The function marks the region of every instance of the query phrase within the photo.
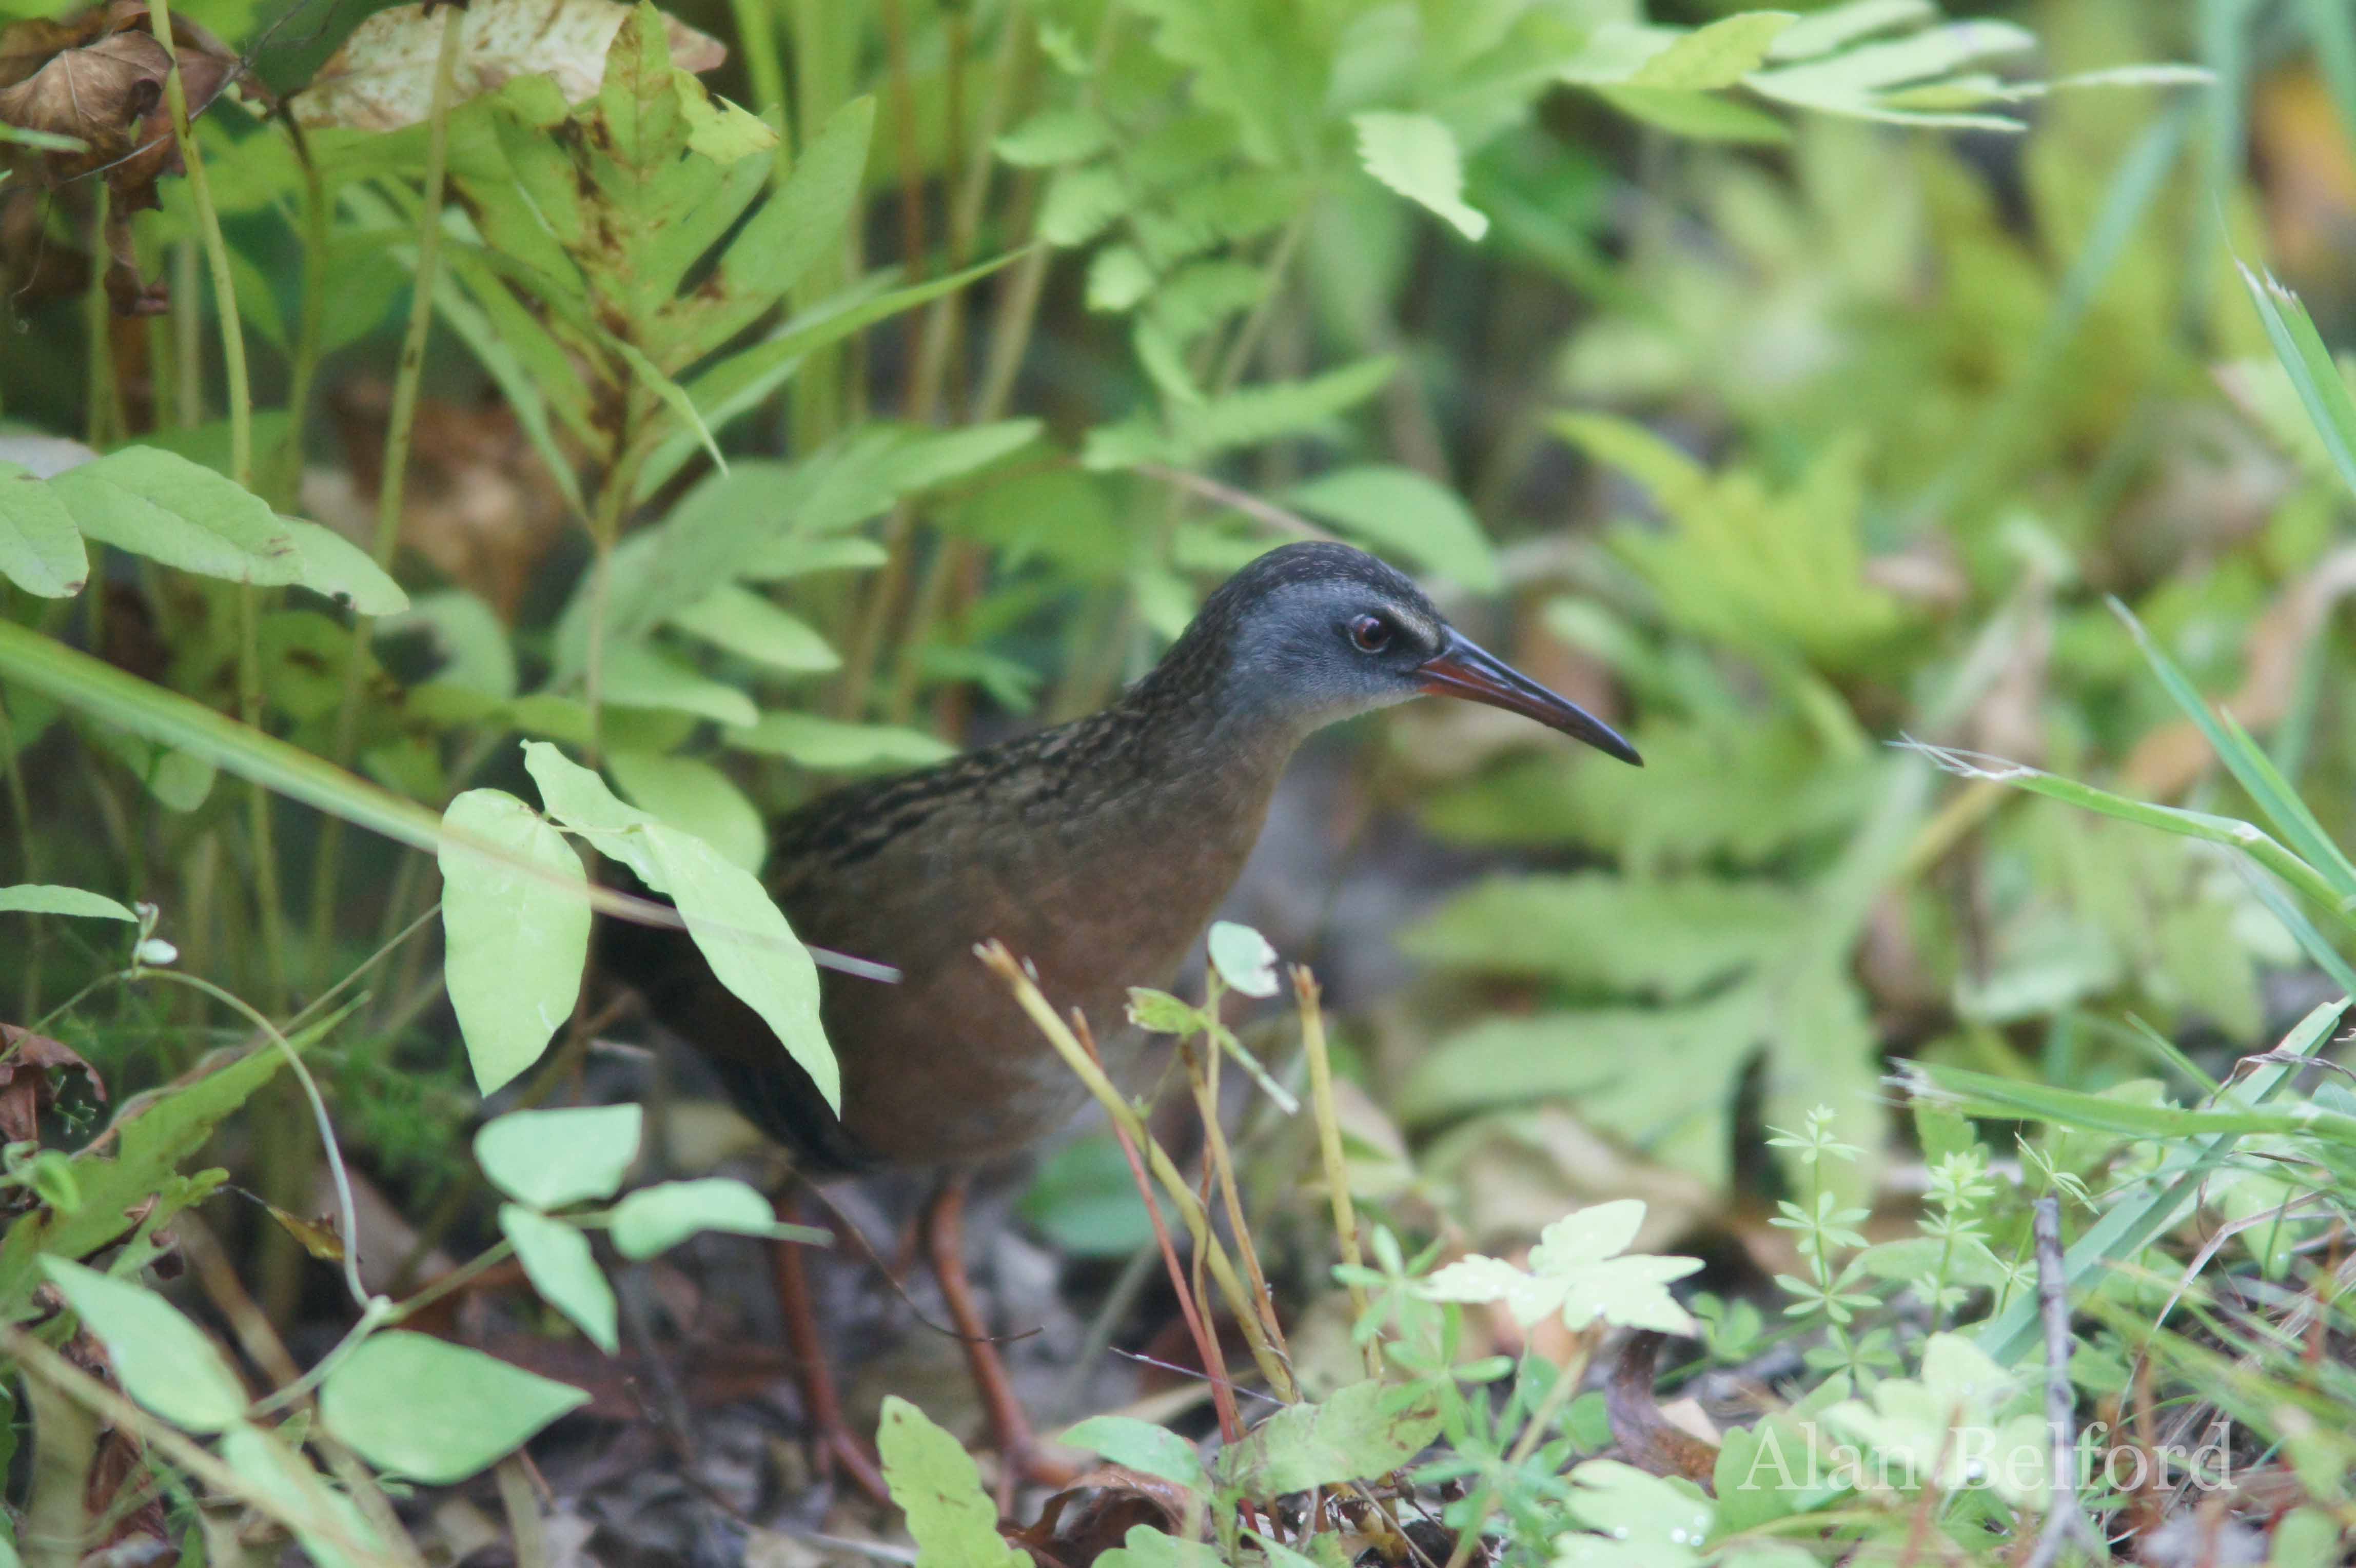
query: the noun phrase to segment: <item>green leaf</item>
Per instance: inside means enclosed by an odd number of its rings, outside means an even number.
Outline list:
[[[1212,924],[1207,936],[1208,957],[1230,989],[1249,996],[1265,997],[1275,995],[1280,984],[1275,966],[1279,955],[1260,932],[1251,927],[1222,919]]]
[[[588,1393],[523,1370],[483,1353],[421,1334],[390,1329],[368,1337],[327,1375],[320,1393],[320,1414],[326,1428],[379,1469],[434,1485],[455,1483],[487,1467],[562,1415],[589,1402]]]
[[[1121,244],[1100,249],[1091,259],[1087,284],[1087,305],[1090,310],[1102,313],[1119,313],[1128,310],[1152,293],[1157,279],[1150,264],[1135,249]]]
[[[1710,90],[1733,86],[1765,61],[1775,40],[1799,18],[1790,12],[1762,11],[1730,16],[1680,37],[1643,62],[1625,82],[1633,87],[1679,90]]]
[[[273,1433],[241,1423],[228,1431],[220,1444],[220,1458],[241,1479],[259,1492],[274,1516],[286,1521],[305,1553],[321,1568],[373,1568],[389,1555],[382,1540],[346,1496],[333,1488],[304,1457]],[[348,1541],[365,1554],[357,1558],[337,1544]]]
[[[1604,101],[1633,119],[1692,140],[1774,145],[1790,141],[1791,132],[1782,121],[1754,107],[1703,91],[1614,84],[1593,89]]]
[[[960,1443],[926,1417],[920,1410],[897,1395],[885,1395],[876,1441],[892,1498],[906,1513],[907,1528],[916,1542],[918,1564],[932,1568],[1026,1568],[1031,1559],[1007,1543],[997,1532],[997,1510],[982,1491],[978,1468]]]
[[[858,197],[871,144],[875,104],[873,97],[862,96],[843,103],[798,155],[787,180],[730,243],[721,261],[721,275],[727,288],[764,308],[784,295],[838,241]],[[738,308],[716,317],[704,340],[714,346],[760,314]]]
[[[91,892],[59,885],[24,884],[0,887],[0,911],[111,918],[135,923],[138,916],[117,901]]]
[[[573,763],[545,741],[525,742],[526,763],[552,814],[629,865],[650,887],[671,897],[699,950],[723,984],[761,1016],[833,1108],[840,1109],[840,1072],[818,1018],[819,986],[814,963],[757,879],[709,845],[617,800],[595,774]]]
[[[241,1420],[250,1402],[244,1389],[211,1341],[162,1297],[129,1281],[115,1279],[59,1257],[43,1259],[44,1272],[84,1325],[104,1343],[115,1374],[124,1390],[150,1411],[178,1426],[204,1434],[218,1433]]]
[[[1464,203],[1462,158],[1453,134],[1443,122],[1430,114],[1366,112],[1353,115],[1361,163],[1371,177],[1447,220],[1469,240],[1477,241],[1484,236],[1490,224],[1487,216]]]
[[[801,714],[769,714],[752,725],[728,730],[726,740],[731,748],[783,757],[815,771],[849,771],[922,766],[955,756],[955,748],[926,733],[903,726],[851,723]]]
[[[592,914],[585,897],[586,877],[579,857],[563,837],[521,800],[497,789],[472,789],[455,798],[443,819],[447,828],[509,851],[516,859],[495,859],[451,841],[437,856],[444,884],[442,908],[447,986],[479,1092],[487,1095],[513,1079],[539,1058],[552,1036],[572,1015],[585,968]]]
[[[1060,170],[1050,186],[1038,220],[1038,235],[1048,243],[1058,248],[1076,248],[1092,240],[1129,209],[1132,198],[1119,171],[1108,162]]]
[[[1056,1440],[1062,1444],[1096,1452],[1114,1463],[1173,1482],[1197,1493],[1208,1493],[1210,1481],[1194,1444],[1162,1425],[1136,1418],[1108,1414],[1092,1417],[1068,1429]]]
[[[499,1226],[536,1291],[609,1356],[617,1353],[617,1304],[611,1287],[597,1266],[588,1239],[576,1228],[509,1202],[499,1208]]]
[[[605,756],[605,767],[625,796],[633,803],[676,828],[706,841],[730,863],[757,874],[767,855],[767,833],[759,811],[721,769],[701,760],[646,751],[616,750]]]
[[[1128,993],[1127,1015],[1130,1023],[1151,1033],[1168,1034],[1184,1037],[1204,1032],[1210,1024],[1203,1011],[1167,993],[1146,987],[1130,987]]]
[[[632,1261],[653,1257],[701,1231],[712,1230],[752,1236],[771,1236],[778,1230],[769,1203],[744,1181],[715,1177],[662,1183],[626,1194],[612,1213],[612,1237],[616,1249]]]
[[[1666,1291],[1666,1283],[1699,1270],[1699,1259],[1622,1255],[1643,1225],[1645,1205],[1633,1197],[1593,1205],[1547,1226],[1526,1270],[1478,1253],[1440,1269],[1420,1285],[1419,1293],[1434,1301],[1502,1302],[1524,1328],[1558,1313],[1567,1326],[1577,1331],[1596,1321],[1678,1334],[1695,1333],[1692,1320]]]
[[[603,697],[606,703],[681,713],[731,725],[749,725],[760,716],[751,699],[737,688],[704,676],[684,663],[641,643],[609,644],[604,652]]]
[[[68,597],[79,593],[88,579],[88,553],[65,502],[46,483],[18,464],[0,462],[0,574],[28,593],[48,597]]]
[[[790,673],[820,672],[839,669],[841,660],[823,638],[805,622],[760,595],[737,585],[724,584],[669,618],[671,626],[745,659]]]
[[[1020,125],[998,137],[993,145],[1001,160],[1020,167],[1045,167],[1088,158],[1108,146],[1111,134],[1102,116],[1086,108],[1051,108],[1040,111]]]
[[[296,581],[305,563],[296,542],[267,503],[219,474],[170,452],[154,446],[129,446],[66,471],[48,482],[51,491],[64,502],[77,527],[87,537],[191,573],[263,585],[283,585]]]
[[[1124,1538],[1123,1545],[1100,1553],[1095,1560],[1095,1568],[1225,1568],[1226,1559],[1211,1544],[1174,1538],[1148,1524],[1131,1525]]]
[[[1283,1409],[1220,1453],[1213,1470],[1222,1490],[1261,1498],[1379,1477],[1409,1464],[1440,1432],[1440,1411],[1428,1390],[1387,1387],[1373,1380],[1348,1385],[1323,1402],[1295,1404]]]
[[[1151,1217],[1136,1186],[1135,1177],[1117,1140],[1107,1133],[1076,1138],[1048,1155],[1021,1198],[1017,1211],[1065,1255],[1099,1259],[1125,1259],[1156,1240]]]
[[[1483,973],[1546,976],[1590,991],[1682,999],[1769,960],[1788,947],[1791,932],[1806,918],[1804,901],[1783,886],[1763,881],[1736,881],[1700,876],[1654,881],[1586,872],[1569,876],[1494,876],[1456,896],[1398,938],[1402,952],[1419,960]]]
[[[298,561],[295,584],[348,606],[362,615],[379,617],[399,613],[410,607],[409,596],[393,579],[385,574],[367,553],[331,529],[298,519],[280,518],[277,525],[293,539]]]
[[[505,1194],[535,1209],[550,1210],[581,1201],[609,1197],[618,1189],[638,1151],[644,1113],[637,1104],[510,1112],[486,1123],[476,1135],[473,1151],[487,1178]]]
[[[1421,569],[1441,575],[1476,592],[1494,593],[1504,585],[1493,545],[1470,509],[1454,491],[1411,468],[1388,465],[1365,465],[1333,470],[1287,492],[1283,499],[1294,508],[1333,521],[1353,537],[1379,549],[1396,552]]]
[[[2356,401],[2299,298],[2268,274],[2262,277],[2236,260],[2236,265],[2276,355],[2297,393],[2316,433],[2345,484],[2356,493]]]
[[[1660,1477],[1615,1460],[1590,1460],[1571,1471],[1570,1511],[1579,1520],[1601,1535],[1570,1535],[1558,1541],[1556,1563],[1560,1568],[1696,1568],[1704,1561],[1698,1548],[1709,1532],[1715,1514],[1709,1500],[1690,1484]]]

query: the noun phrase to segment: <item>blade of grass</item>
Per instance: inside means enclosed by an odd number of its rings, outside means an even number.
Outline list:
[[[1899,744],[1922,754],[1944,769],[1961,777],[2003,783],[2115,818],[2174,834],[2236,849],[2327,909],[2352,929],[2356,929],[2356,916],[2328,878],[2257,826],[2233,819],[2136,800],[2020,765],[1907,739]]]
[[[2269,339],[2343,480],[2356,490],[2356,406],[2332,357],[2299,298],[2268,274],[2256,274],[2236,257],[2236,263]]]
[[[2154,1237],[2174,1224],[2197,1199],[2201,1186],[2230,1154],[2242,1134],[2223,1132],[2198,1147],[2177,1149],[2148,1180],[2157,1194],[2146,1203],[2121,1201],[2090,1226],[2065,1255],[2065,1278],[2073,1294],[2110,1264],[2133,1257]],[[2001,1365],[2012,1366],[2036,1348],[2040,1331],[2038,1303],[2033,1294],[2023,1294],[1981,1328],[1977,1344]],[[2351,998],[2318,1005],[2283,1041],[2278,1050],[2291,1056],[2313,1056],[2329,1041]],[[2263,1104],[2289,1082],[2296,1069],[2288,1065],[2269,1065],[2248,1076],[2242,1088],[2246,1105]]]
[[[2222,715],[2210,705],[2122,601],[2114,597],[2109,606],[2128,629],[2166,691],[2209,741],[2211,746],[2297,854],[2334,886],[2339,899],[2356,897],[2356,870],[2254,740],[2230,714]]]

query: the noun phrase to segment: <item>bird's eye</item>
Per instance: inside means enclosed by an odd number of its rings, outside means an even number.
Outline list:
[[[1365,615],[1357,618],[1350,624],[1349,634],[1355,646],[1366,653],[1379,652],[1389,645],[1393,636],[1393,628],[1387,621],[1378,616]]]

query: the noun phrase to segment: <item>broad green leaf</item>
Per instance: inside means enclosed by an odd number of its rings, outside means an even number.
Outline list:
[[[84,536],[191,573],[263,585],[283,585],[296,581],[305,563],[295,541],[266,502],[209,468],[155,446],[128,446],[60,474],[48,484]]]
[[[203,1434],[218,1433],[241,1420],[250,1402],[243,1387],[211,1341],[162,1297],[131,1281],[115,1279],[59,1257],[44,1259],[44,1272],[84,1325],[105,1344],[117,1379],[135,1401],[174,1424]]]
[[[302,1455],[273,1433],[241,1423],[227,1431],[220,1443],[220,1458],[240,1478],[262,1495],[273,1516],[286,1522],[305,1553],[322,1568],[371,1568],[386,1560],[388,1551],[380,1536],[345,1495],[332,1487]],[[345,1542],[359,1550],[359,1556],[343,1549]]]
[[[1642,1225],[1645,1206],[1641,1199],[1622,1199],[1590,1206],[1547,1226],[1525,1271],[1503,1261],[1476,1254],[1437,1271],[1419,1288],[1430,1300],[1464,1302],[1501,1301],[1524,1327],[1558,1313],[1566,1326],[1575,1331],[1597,1321],[1669,1333],[1694,1333],[1692,1320],[1666,1291],[1666,1283],[1699,1270],[1698,1259],[1622,1255]]]
[[[1628,86],[1676,90],[1711,90],[1734,86],[1766,59],[1775,40],[1799,18],[1790,12],[1762,11],[1732,15],[1686,34],[1644,61],[1627,80]]]
[[[1155,1241],[1155,1230],[1124,1153],[1109,1133],[1076,1138],[1047,1156],[1021,1198],[1017,1212],[1048,1239],[1064,1256],[1125,1259]]]
[[[28,593],[48,597],[69,597],[81,591],[90,571],[87,552],[65,502],[42,480],[17,464],[0,461],[0,574]]]
[[[472,789],[455,798],[443,819],[447,828],[499,847],[541,871],[539,875],[510,860],[497,860],[452,841],[437,856],[444,883],[442,908],[447,986],[479,1092],[487,1095],[510,1081],[538,1059],[554,1033],[572,1016],[585,966],[592,914],[585,895],[586,877],[578,855],[563,837],[521,800],[497,789]]]
[[[588,1240],[577,1228],[513,1203],[501,1205],[499,1225],[535,1290],[609,1356],[617,1352],[617,1305],[614,1293],[596,1263]]]
[[[300,519],[280,518],[277,525],[292,538],[299,563],[294,582],[303,587],[351,607],[360,614],[377,618],[407,610],[410,598],[395,581],[380,569],[367,553],[333,530]]]
[[[589,1402],[588,1393],[523,1370],[490,1356],[421,1334],[387,1329],[367,1338],[328,1374],[320,1391],[320,1415],[327,1429],[377,1468],[431,1484],[453,1484],[488,1467],[560,1416]]]
[[[920,766],[946,759],[956,749],[926,733],[903,726],[851,723],[802,714],[769,714],[754,725],[727,731],[727,744],[736,749],[783,757],[815,771],[847,771]]]
[[[1207,937],[1208,958],[1230,988],[1248,996],[1265,997],[1275,995],[1279,988],[1276,950],[1258,929],[1239,923],[1223,920],[1213,923]]]
[[[1147,1524],[1131,1525],[1124,1537],[1122,1545],[1101,1553],[1095,1560],[1096,1568],[1225,1568],[1226,1560],[1216,1548],[1207,1543],[1175,1538]]]
[[[486,1122],[476,1135],[473,1152],[486,1176],[497,1188],[530,1208],[547,1211],[584,1200],[608,1197],[617,1189],[638,1152],[643,1120],[642,1109],[636,1104],[511,1112]]]
[[[888,553],[875,542],[859,535],[811,540],[783,538],[755,550],[741,567],[741,576],[753,581],[773,581],[831,571],[868,570],[882,566],[889,560]]]
[[[1411,468],[1388,465],[1367,465],[1336,469],[1288,491],[1283,498],[1290,506],[1331,521],[1357,540],[1406,557],[1419,568],[1446,577],[1476,592],[1495,592],[1503,583],[1493,545],[1472,511],[1455,492]]]
[[[1849,0],[1804,16],[1777,35],[1769,57],[1779,63],[1815,58],[1875,34],[1936,19],[1939,13],[1934,0]]]
[[[1130,209],[1132,198],[1118,169],[1108,162],[1062,169],[1050,184],[1038,220],[1038,234],[1052,246],[1067,249],[1081,246],[1096,237]]]
[[[0,887],[0,912],[18,912],[111,918],[135,923],[138,916],[112,898],[77,888],[55,885],[22,884]]]
[[[1365,1381],[1344,1387],[1323,1402],[1288,1405],[1219,1454],[1213,1471],[1221,1488],[1260,1498],[1380,1477],[1410,1463],[1438,1435],[1441,1418],[1429,1391]]]
[[[616,750],[605,756],[605,766],[626,799],[672,826],[710,843],[728,862],[757,874],[767,855],[767,831],[758,810],[721,769],[702,760],[647,751]]]
[[[490,605],[471,592],[454,589],[426,595],[415,600],[407,611],[379,623],[379,637],[396,637],[422,628],[429,634],[434,652],[444,660],[431,677],[434,683],[455,686],[498,700],[515,696],[517,682],[515,655],[504,626]]]
[[[1149,1032],[1189,1036],[1205,1031],[1209,1023],[1203,1011],[1168,993],[1146,987],[1130,987],[1126,1010],[1130,1023]]]
[[[761,595],[732,584],[724,584],[669,618],[671,626],[747,660],[791,673],[819,672],[839,669],[841,660],[823,638],[805,622]]]
[[[1490,219],[1463,202],[1463,162],[1454,136],[1445,123],[1430,114],[1369,111],[1353,116],[1362,165],[1374,178],[1447,220],[1469,240],[1478,241],[1486,234]]]
[[[768,1237],[778,1230],[769,1203],[747,1184],[734,1179],[714,1177],[663,1183],[632,1191],[613,1210],[611,1236],[616,1250],[633,1261],[653,1257],[697,1233],[709,1230]]]
[[[705,677],[688,665],[641,643],[609,644],[605,652],[602,690],[605,703],[684,713],[731,725],[749,725],[760,716],[750,698],[734,686]]]
[[[1062,1444],[1093,1451],[1116,1464],[1167,1479],[1201,1494],[1209,1491],[1209,1480],[1194,1445],[1162,1425],[1136,1418],[1108,1414],[1089,1418],[1068,1429],[1056,1440]]]
[[[1570,1512],[1600,1535],[1570,1534],[1557,1541],[1556,1568],[1696,1568],[1704,1561],[1699,1548],[1713,1525],[1714,1511],[1709,1500],[1689,1483],[1666,1479],[1617,1461],[1590,1460],[1571,1471]]]
[[[1772,145],[1789,142],[1792,134],[1781,120],[1752,106],[1704,91],[1616,84],[1595,87],[1596,94],[1630,117],[1677,135],[1700,141]]]
[[[706,843],[616,800],[595,774],[572,762],[547,742],[525,742],[526,762],[552,814],[632,867],[650,887],[671,897],[700,950],[721,983],[761,1016],[832,1107],[840,1107],[840,1072],[819,1021],[816,966],[757,879]]]
[[[916,1406],[895,1395],[884,1396],[876,1442],[892,1499],[905,1512],[908,1530],[917,1545],[917,1562],[926,1568],[1025,1568],[1031,1560],[998,1535],[996,1509],[982,1491],[978,1467],[958,1441],[926,1418]]]
[[[1001,160],[1023,167],[1044,167],[1090,157],[1109,145],[1110,131],[1101,115],[1086,108],[1051,108],[1041,111],[1013,129],[1000,135],[992,145]]]

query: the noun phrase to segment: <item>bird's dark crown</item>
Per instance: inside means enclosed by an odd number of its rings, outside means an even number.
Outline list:
[[[1305,728],[1414,695],[1416,669],[1440,650],[1450,634],[1447,623],[1425,594],[1407,576],[1367,553],[1336,542],[1286,544],[1249,562],[1208,598],[1179,640],[1132,693],[1131,701],[1160,709],[1207,708],[1228,719],[1263,717]]]

